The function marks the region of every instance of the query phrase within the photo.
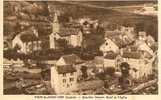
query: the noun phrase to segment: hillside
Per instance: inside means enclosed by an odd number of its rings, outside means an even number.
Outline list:
[[[150,34],[157,40],[158,33],[157,24],[158,20],[157,19],[157,15],[156,17],[152,16],[148,16],[140,15],[124,12],[114,11],[116,10],[111,9],[107,9],[90,7],[86,7],[78,4],[73,4],[66,2],[53,1],[45,2],[40,2],[29,1],[27,2],[23,1],[19,2],[17,1],[13,2],[5,1],[4,4],[4,36],[7,36],[12,37],[16,34],[17,34],[21,31],[20,26],[24,26],[26,27],[32,25],[36,26],[40,32],[44,35],[50,34],[51,32],[51,24],[53,16],[53,13],[59,11],[60,13],[60,18],[61,22],[65,22],[68,21],[70,16],[72,16],[74,20],[80,18],[85,17],[89,17],[93,19],[98,19],[102,23],[104,27],[111,30],[115,28],[117,25],[121,25],[132,26],[136,27],[136,30],[144,30],[149,34]],[[102,5],[104,3],[100,2],[91,2],[98,5]],[[113,2],[116,6],[115,2]]]

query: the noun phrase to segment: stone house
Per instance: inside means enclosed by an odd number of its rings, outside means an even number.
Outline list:
[[[138,51],[132,52],[124,51],[122,55],[123,61],[123,62],[127,62],[130,66],[130,75],[133,77],[131,78],[138,79],[143,77],[147,77],[148,75],[152,74],[152,61],[149,59],[150,60],[146,59],[144,58],[146,57],[143,57],[141,52],[136,52]]]
[[[121,28],[120,30],[110,31],[106,31],[105,34],[105,41],[100,47],[100,52],[101,50],[104,54],[105,56],[106,54],[106,52],[113,51],[114,53],[118,53],[119,51],[119,49],[126,47],[126,46],[132,44],[134,42],[133,27],[132,29],[130,28],[124,29],[125,27],[123,29]]]
[[[29,29],[22,32],[15,36],[13,40],[12,41],[12,48],[16,48],[14,47],[18,48],[18,52],[19,52],[26,53],[24,54],[30,53],[37,50],[41,50],[41,45],[42,41],[38,38],[38,33],[35,28],[34,30],[32,26],[30,29],[29,27]]]
[[[71,92],[77,88],[77,72],[75,68],[71,65],[63,65],[59,66],[55,66],[51,67],[51,87],[54,88],[54,89],[57,95],[58,94],[66,94]]]
[[[65,55],[61,57],[60,58],[56,63],[57,66],[72,65],[76,70],[79,77],[80,76],[82,75],[81,68],[83,65],[84,61],[80,59],[82,58],[79,57],[75,54],[68,54],[70,55]]]

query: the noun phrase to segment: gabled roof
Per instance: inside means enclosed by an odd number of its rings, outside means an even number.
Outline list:
[[[129,44],[133,42],[133,34],[131,33],[132,34],[128,33],[122,31],[116,30],[113,31],[105,31],[105,37],[110,39],[120,48],[124,47]]]
[[[112,37],[108,37],[120,48],[124,47],[128,44],[126,43],[119,37],[119,36],[116,36]]]
[[[28,29],[21,32],[20,35],[20,39],[24,42],[35,41],[39,40],[39,39],[34,32],[33,27],[29,27]]]
[[[133,40],[126,35],[121,34],[123,35],[117,35],[109,37],[108,38],[112,40],[119,48],[121,48],[125,47],[130,44],[133,43]],[[127,37],[125,39],[124,35],[125,36]]]
[[[144,51],[144,52],[144,57],[149,59],[153,57],[154,56],[149,53],[150,52]]]
[[[35,41],[39,40],[38,37],[37,37],[33,34],[24,34],[20,36],[20,39],[24,42]]]
[[[58,74],[62,74],[69,73],[76,72],[76,69],[71,65],[64,65],[62,66],[57,66],[57,68]]]
[[[67,65],[77,64],[78,63],[82,63],[83,62],[80,58],[79,56],[78,58],[78,56],[74,54],[69,54],[71,55],[66,55],[62,56],[62,57]]]
[[[155,42],[154,38],[150,35],[147,36],[147,41],[150,41]]]

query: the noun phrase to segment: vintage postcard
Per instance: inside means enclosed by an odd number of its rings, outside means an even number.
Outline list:
[[[68,0],[56,0],[50,1],[46,0],[40,1],[34,0],[30,1],[26,0],[17,1],[13,0],[4,0],[2,8],[3,17],[2,26],[3,30],[2,47],[2,60],[3,58],[2,67],[2,95],[6,98],[12,95],[16,100],[21,99],[19,95],[29,96],[33,99],[46,99],[55,99],[51,96],[63,95],[68,96],[68,99],[83,100],[103,99],[101,96],[106,100],[132,100],[137,100],[137,96],[140,96],[145,99],[154,97],[157,100],[159,99],[159,54],[158,50],[159,46],[159,27],[158,29],[159,22],[158,18],[159,8],[159,0],[105,0],[95,1],[89,0],[85,1],[78,0],[74,1]],[[79,98],[75,98],[71,96],[79,96]],[[60,97],[61,98],[65,99],[67,98]]]

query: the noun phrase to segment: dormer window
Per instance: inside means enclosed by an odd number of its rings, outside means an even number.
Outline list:
[[[108,42],[106,42],[105,45],[108,45]]]

